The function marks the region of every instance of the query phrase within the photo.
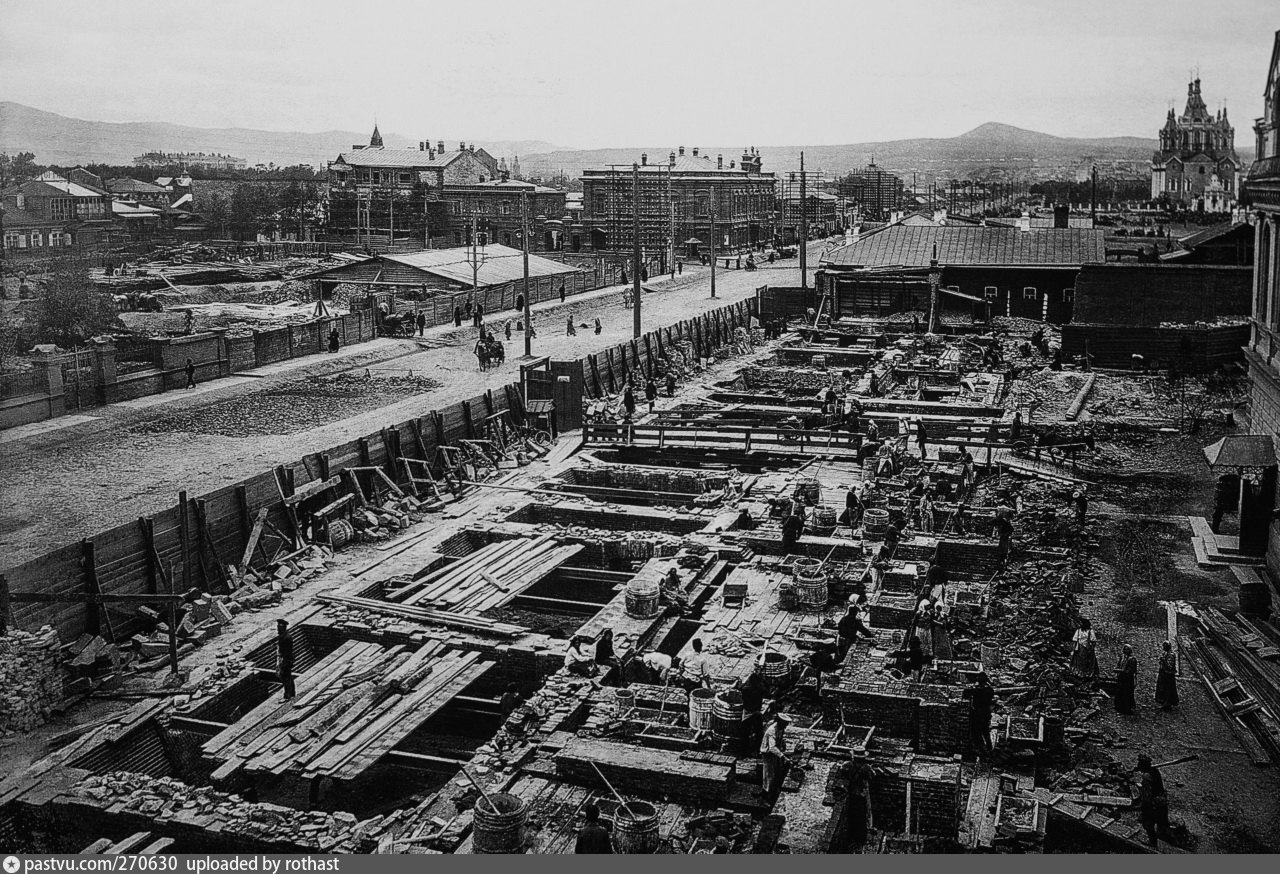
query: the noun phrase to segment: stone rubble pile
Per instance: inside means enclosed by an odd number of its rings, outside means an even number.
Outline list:
[[[62,669],[60,663],[60,641],[55,629],[45,625],[38,633],[27,633],[13,628],[0,637],[0,732],[29,731],[45,723],[49,715],[63,700]]]

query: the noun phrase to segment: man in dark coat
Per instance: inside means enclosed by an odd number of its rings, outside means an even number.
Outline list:
[[[188,357],[186,360],[185,371],[187,379],[186,389],[192,389],[196,387],[196,382],[195,377],[196,367],[192,358]]]
[[[841,659],[843,659],[848,650],[856,640],[859,634],[869,640],[874,639],[874,634],[865,624],[862,619],[856,603],[850,603],[847,612],[837,623],[838,639],[838,652]]]
[[[294,645],[289,633],[288,621],[284,619],[277,619],[277,661],[278,677],[283,686],[284,692],[284,700],[289,700],[294,698],[296,694],[293,675],[295,661],[294,656]]]
[[[601,824],[599,808],[593,803],[588,803],[583,809],[585,821],[577,836],[574,854],[613,854],[609,831]]]
[[[463,319],[463,309],[459,306],[455,305],[454,310],[454,321],[455,327],[461,327]]]
[[[627,420],[630,421],[634,415],[636,408],[636,400],[634,390],[629,381],[624,387],[622,395],[622,401],[625,411]]]
[[[782,548],[784,555],[793,552],[803,532],[804,522],[803,511],[798,508],[796,512],[788,516],[782,523]]]
[[[994,705],[995,692],[985,671],[977,674],[976,683],[965,691],[965,696],[971,699],[970,724],[971,743],[976,753],[984,758],[992,752],[990,728]]]
[[[866,844],[871,820],[871,792],[877,771],[868,763],[865,749],[855,747],[851,753],[851,761],[840,766],[838,778],[833,787],[835,794],[844,796],[846,800],[845,814],[847,826],[847,852],[858,852]]]
[[[1169,834],[1168,809],[1168,801],[1162,776],[1148,755],[1144,753],[1139,755],[1137,769],[1141,774],[1141,784],[1139,794],[1139,806],[1141,821],[1152,847],[1158,847],[1158,836]]]

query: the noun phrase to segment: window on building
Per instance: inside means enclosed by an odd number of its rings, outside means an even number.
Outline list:
[[[1074,302],[1075,294],[1075,288],[1067,288],[1063,290],[1063,301],[1066,303],[1070,303]]]
[[[399,173],[399,182],[403,184],[408,184],[412,183],[412,174],[407,172]]]
[[[60,247],[64,245],[63,238],[64,235],[62,231],[51,231],[49,235],[49,247]]]
[[[4,233],[3,241],[5,249],[13,249],[21,247],[19,233],[12,231],[8,231]]]
[[[1033,300],[1037,299],[1037,289],[1034,287],[1023,287],[1023,300]]]
[[[989,300],[995,300],[998,296],[998,288],[994,286],[986,286],[984,289],[984,297]]]
[[[1201,166],[1202,167],[1199,167],[1198,171],[1200,175],[1204,175],[1205,173],[1205,167]]]
[[[502,201],[501,206],[502,216],[509,216],[511,213],[511,205],[509,201]]]
[[[34,248],[38,248],[43,247],[43,234],[39,231],[34,231],[30,233],[31,247]]]

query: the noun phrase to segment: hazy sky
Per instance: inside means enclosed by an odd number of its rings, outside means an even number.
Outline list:
[[[1062,136],[1154,135],[1171,100],[1182,108],[1190,68],[1199,66],[1206,100],[1214,110],[1226,100],[1241,144],[1249,144],[1280,12],[1279,0],[854,0],[819,2],[548,0],[342,0],[210,0],[202,3],[119,0],[0,0],[0,97],[62,114],[104,121],[167,121],[205,127],[247,127],[277,130],[366,130],[376,114],[382,129],[413,138],[494,140],[537,139],[580,148],[660,143],[831,144],[921,136],[953,136],[991,119]]]

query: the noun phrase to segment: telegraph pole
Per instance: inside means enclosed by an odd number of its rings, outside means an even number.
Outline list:
[[[638,339],[641,335],[641,254],[639,201],[640,193],[640,183],[639,164],[633,163],[633,311],[633,336]]]
[[[804,152],[800,151],[801,198],[801,234],[800,253],[801,289],[807,289],[807,251],[808,233],[807,210],[807,188],[805,171]]]
[[[1091,224],[1096,227],[1096,213],[1097,191],[1097,167],[1094,163],[1091,172]]]
[[[675,261],[676,243],[675,239],[676,231],[675,206],[672,193],[672,168],[668,165],[667,176],[667,196],[670,214],[669,221],[669,236],[668,265],[672,280],[676,275],[676,265]]]
[[[525,358],[532,358],[531,337],[532,339],[531,308],[529,289],[529,241],[528,218],[528,192],[521,192],[522,248],[524,310],[523,314],[525,327],[524,336]]]
[[[710,215],[710,244],[711,266],[711,298],[716,298],[716,261],[715,246],[716,238],[715,219],[714,192],[708,188]]]

